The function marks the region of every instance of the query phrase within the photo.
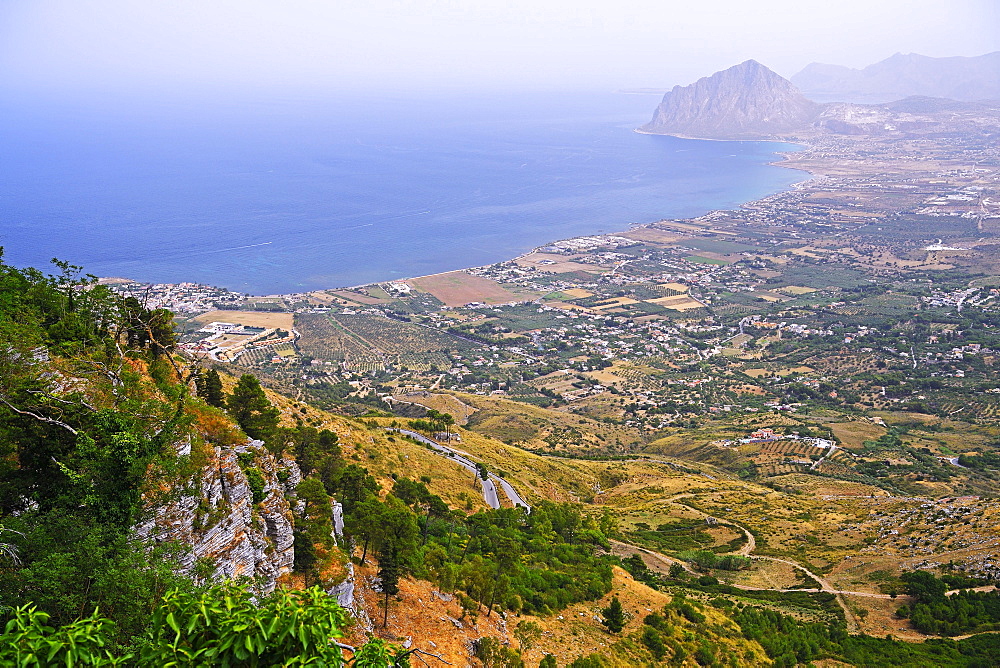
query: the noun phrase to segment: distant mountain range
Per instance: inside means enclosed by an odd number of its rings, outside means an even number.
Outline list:
[[[933,132],[978,132],[991,125],[983,120],[997,116],[1000,102],[952,100],[923,93],[910,95],[889,104],[859,104],[851,102],[832,102],[821,104],[808,99],[796,85],[754,60],[749,60],[685,86],[676,86],[665,94],[650,123],[638,128],[640,132],[712,139],[761,139],[820,133],[867,135],[909,135]],[[977,65],[964,70],[970,74],[963,79],[957,76],[951,81],[955,90],[971,90],[972,70],[983,72],[982,81],[987,80],[985,62],[997,53],[977,59],[958,59],[964,61],[976,61]],[[904,81],[884,73],[881,80]],[[939,64],[953,59],[923,59]],[[810,66],[815,74],[828,66]],[[922,81],[929,82],[939,80],[928,74]],[[976,90],[987,92],[993,90],[984,85]],[[914,74],[906,81],[917,82],[919,78]],[[906,90],[902,82],[895,90]],[[859,71],[839,68],[847,73]],[[832,75],[826,81],[837,81]],[[917,66],[912,72],[923,71]]]
[[[925,96],[967,101],[1000,99],[1000,51],[974,57],[951,57],[937,58],[914,54],[896,54],[884,60],[861,69],[818,63],[812,63],[791,78],[791,82],[809,99],[824,102],[840,101],[845,102],[877,103],[888,102],[911,96]]]

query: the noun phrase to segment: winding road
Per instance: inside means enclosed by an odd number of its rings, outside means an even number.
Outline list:
[[[853,612],[843,599],[842,595],[851,595],[875,598],[891,598],[890,595],[841,590],[835,588],[824,578],[797,562],[780,558],[753,554],[756,548],[755,536],[745,527],[729,520],[725,520],[726,524],[740,530],[745,534],[746,542],[739,550],[731,553],[753,559],[771,561],[789,565],[805,574],[821,586],[817,588],[798,588],[792,589],[770,588],[760,588],[741,585],[730,585],[736,588],[751,591],[765,591],[788,592],[795,591],[834,593],[837,602],[844,612],[849,633],[859,633],[859,626]],[[635,546],[630,546],[647,555],[654,555],[659,561],[669,563],[680,563],[679,560]],[[675,503],[681,499],[699,496],[693,493],[681,493],[664,500],[668,503]],[[683,504],[685,508],[702,515],[707,518],[712,516],[688,504]],[[682,563],[686,571],[695,572]]]
[[[819,588],[772,588],[733,584],[734,588],[746,591],[770,591],[784,593],[800,592],[833,594],[838,604],[843,610],[848,633],[856,634],[861,631],[854,613],[844,600],[844,595],[876,599],[893,599],[893,595],[868,592],[836,589],[826,579],[797,562],[776,557],[752,554],[757,549],[754,535],[745,527],[729,520],[724,520],[726,524],[743,532],[747,542],[738,550],[731,553],[757,560],[778,562],[795,568],[819,584]],[[638,554],[652,570],[666,574],[672,565],[677,564],[691,575],[700,575],[686,561],[623,541],[610,539],[610,552],[619,557],[628,557]],[[468,454],[442,444],[412,430],[387,427],[387,431],[403,434],[431,447],[435,452],[456,462],[478,476],[479,468]],[[502,477],[489,473],[489,480],[481,480],[484,501],[492,508],[501,508],[496,484],[501,487],[512,504],[521,506],[530,512],[530,505],[520,496],[512,485]],[[663,500],[668,503],[675,503],[681,499],[699,496],[693,493],[682,493]],[[700,514],[707,518],[712,516],[685,503],[685,508]],[[990,586],[976,588],[975,591],[989,591],[997,588]],[[950,596],[961,590],[953,590],[945,593]],[[958,640],[970,636],[957,636],[952,640]]]
[[[488,473],[488,479],[484,480],[478,477],[479,469],[476,462],[472,460],[468,454],[442,444],[415,431],[398,428],[387,428],[388,431],[408,436],[428,446],[441,455],[461,465],[476,475],[481,485],[484,500],[491,508],[496,509],[501,507],[497,486],[498,483],[504,493],[514,506],[521,506],[530,512],[531,506],[522,498],[508,481],[492,473]]]

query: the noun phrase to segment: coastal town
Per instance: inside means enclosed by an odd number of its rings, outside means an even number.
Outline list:
[[[869,158],[848,175],[822,175],[733,211],[717,211],[692,220],[665,220],[619,233],[557,241],[514,259],[484,267],[354,288],[258,298],[193,284],[118,287],[177,313],[187,330],[185,346],[214,359],[261,366],[276,377],[313,384],[345,380],[409,390],[431,387],[504,395],[545,406],[562,402],[587,413],[595,397],[615,392],[630,409],[611,416],[655,429],[686,417],[712,412],[757,411],[790,405],[789,390],[875,406],[933,401],[933,387],[909,390],[868,378],[876,369],[845,379],[823,367],[830,355],[857,362],[860,353],[881,369],[919,369],[931,378],[966,378],[959,386],[993,381],[987,363],[1000,345],[977,316],[996,313],[1000,283],[975,276],[998,265],[991,229],[1000,224],[1000,167],[963,165],[961,151],[938,146],[936,156],[914,165],[904,146],[864,139]],[[827,139],[824,145],[790,155],[791,165],[819,172],[826,159],[843,165],[845,148]],[[280,312],[295,316],[282,329],[260,321]]]
[[[349,413],[419,411],[441,395],[477,396],[574,417],[604,435],[587,440],[569,425],[547,430],[538,447],[614,455],[678,434],[689,434],[715,458],[731,458],[738,474],[766,479],[798,472],[919,485],[959,474],[954,443],[914,431],[907,443],[846,436],[862,422],[873,437],[887,429],[884,415],[904,413],[959,424],[966,453],[973,454],[1000,410],[1000,382],[994,362],[1000,342],[995,323],[1000,293],[1000,156],[995,148],[970,164],[960,143],[938,140],[918,151],[900,140],[820,137],[782,162],[815,174],[791,189],[742,206],[686,220],[664,220],[615,233],[555,241],[516,258],[487,266],[357,287],[257,297],[206,286],[120,284],[115,288],[175,311],[184,349],[206,361],[250,369],[279,388],[300,393],[322,406]]]

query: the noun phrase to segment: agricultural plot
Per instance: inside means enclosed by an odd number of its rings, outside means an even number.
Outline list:
[[[825,475],[832,475],[836,476],[847,475],[855,472],[853,468],[842,463],[833,461],[825,461],[816,468],[817,473],[818,472]]]
[[[432,365],[445,369],[451,366],[449,351],[469,352],[478,348],[478,344],[435,330],[381,316],[362,314],[349,315],[339,314],[334,315],[301,314],[296,321],[301,337],[298,345],[304,354],[319,359],[340,362],[346,368],[362,372],[382,370],[394,364],[420,371],[429,371]]]
[[[680,311],[686,311],[705,307],[705,305],[698,301],[684,294],[680,295],[669,296],[648,300],[649,303],[665,308]]]
[[[645,226],[630,230],[619,235],[643,242],[647,242],[655,244],[671,244],[676,243],[685,237],[674,232],[670,232],[650,226]]]
[[[529,303],[503,309],[502,312],[496,314],[496,323],[514,332],[521,332],[554,326],[560,321],[556,319],[553,314],[546,312],[539,313],[537,306]],[[569,310],[585,310],[581,307],[571,304],[565,304],[560,306]]]
[[[384,317],[364,314],[337,314],[331,316],[336,322],[373,348],[390,355],[396,355],[408,352],[415,353],[453,349],[470,349],[475,345],[442,332],[425,327]]]
[[[437,311],[445,305],[441,301],[429,293],[411,292],[411,294],[405,298],[395,300],[392,304],[392,309],[397,312],[404,313],[421,314],[430,311]]]
[[[557,274],[582,271],[586,272],[600,268],[591,265],[573,261],[575,256],[567,256],[559,254],[532,253],[515,259],[515,263],[522,267],[531,267],[538,270]]]
[[[700,250],[718,254],[727,255],[748,251],[763,250],[758,247],[719,239],[705,238],[696,238],[683,241],[684,245]]]
[[[342,363],[350,366],[355,362],[363,361],[369,366],[373,358],[379,357],[375,350],[368,344],[325,314],[296,314],[296,329],[301,335],[298,345],[303,354],[316,359]]]
[[[861,272],[851,269],[834,265],[818,265],[800,266],[792,265],[782,270],[781,283],[786,285],[819,289],[830,288],[851,288],[862,284],[866,280],[866,276]]]
[[[975,397],[965,397],[961,400],[943,401],[941,404],[942,410],[950,414],[961,414],[975,416],[978,418],[996,418],[1000,413],[1000,396],[994,394],[988,396],[984,395]]]
[[[980,236],[977,226],[977,222],[973,219],[954,217],[940,217],[911,215],[880,219],[876,224],[865,225],[855,230],[855,234],[880,238],[890,238],[898,241],[907,240],[919,241],[928,238],[940,238],[946,240],[952,238],[970,237],[974,238]]]
[[[461,306],[475,302],[490,304],[499,304],[523,301],[524,298],[511,292],[498,283],[488,278],[473,275],[463,271],[455,271],[413,279],[407,282],[417,289],[431,294],[447,306]]]
[[[713,311],[719,315],[744,315],[761,310],[752,306],[741,304],[727,304],[713,309]]]
[[[345,290],[332,291],[332,294],[342,299],[359,304],[372,305],[384,304],[388,302],[387,294],[385,299],[374,297],[361,289]]]
[[[246,350],[236,360],[238,364],[245,366],[256,366],[261,364],[272,363],[277,358],[280,363],[297,359],[297,353],[291,344],[287,343],[277,345],[271,346],[252,347]]]
[[[447,370],[451,364],[450,358],[444,352],[431,351],[422,353],[413,353],[407,352],[399,355],[398,360],[400,366],[413,370],[423,372],[432,370],[434,368],[441,370]]]
[[[818,291],[814,288],[791,285],[779,288],[779,291],[789,295],[796,296],[812,293]]]
[[[702,264],[725,265],[730,263],[725,260],[720,258],[709,257],[701,255],[690,255],[683,258],[689,262]]]
[[[866,440],[875,440],[886,432],[886,428],[866,420],[851,420],[853,421],[831,423],[827,425],[839,441],[842,447],[853,448],[860,448]]]
[[[771,477],[794,473],[803,471],[807,466],[807,464],[801,463],[783,463],[781,464],[766,464],[758,465],[758,474],[762,477]]]
[[[206,325],[213,322],[223,322],[239,324],[251,327],[257,327],[266,329],[277,328],[288,330],[292,330],[294,314],[290,313],[279,313],[248,311],[220,310],[213,310],[197,316],[192,319],[202,325]]]
[[[767,291],[758,291],[754,294],[759,298],[771,303],[778,302],[788,301],[788,297],[779,293]]]
[[[626,297],[620,297],[607,300],[603,300],[589,307],[598,311],[605,310],[637,303],[638,300]]]
[[[796,440],[780,440],[760,443],[760,448],[755,458],[762,462],[769,461],[782,461],[792,459],[810,463],[819,459],[827,453],[827,449],[818,447]]]

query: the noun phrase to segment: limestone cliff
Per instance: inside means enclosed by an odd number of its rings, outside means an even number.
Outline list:
[[[808,100],[788,81],[754,60],[749,60],[684,87],[676,86],[664,96],[650,123],[639,129],[644,132],[718,139],[754,139],[774,136],[808,127],[819,112],[820,106]]]
[[[302,477],[295,461],[275,458],[259,441],[250,441],[245,445],[234,447],[215,447],[209,461],[184,489],[173,490],[166,501],[147,509],[147,516],[136,528],[136,535],[159,542],[174,541],[185,549],[181,559],[183,569],[201,578],[248,577],[261,579],[263,592],[272,591],[279,577],[291,571],[294,559],[292,513],[289,501]],[[259,502],[255,502],[253,485],[246,474],[251,468],[260,472],[251,474],[257,484],[264,483],[258,493]]]

